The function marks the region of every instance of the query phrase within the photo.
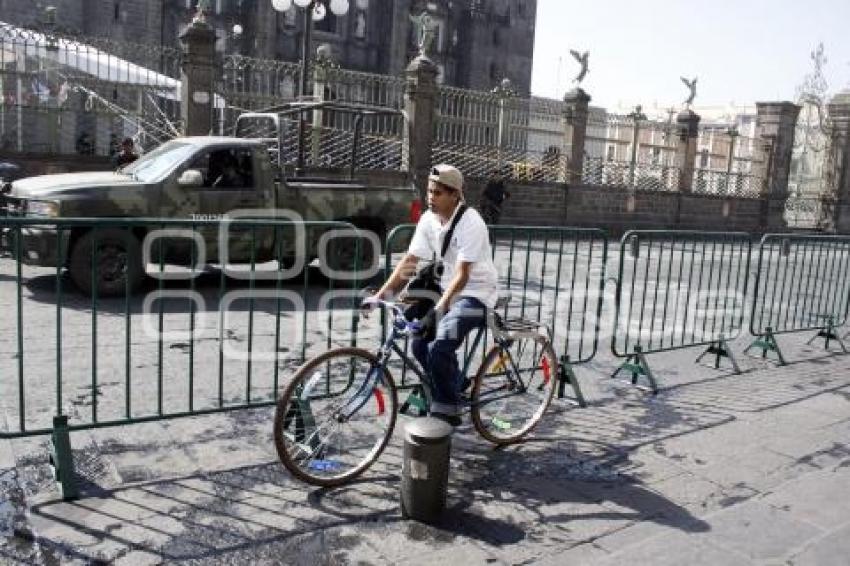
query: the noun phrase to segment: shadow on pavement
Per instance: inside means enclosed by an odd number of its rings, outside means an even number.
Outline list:
[[[108,560],[130,552],[143,551],[164,560],[253,560],[283,552],[310,557],[316,564],[369,540],[373,546],[390,537],[424,544],[475,541],[493,547],[507,547],[537,540],[543,530],[579,526],[586,521],[612,520],[618,522],[652,521],[689,532],[705,531],[708,526],[675,503],[649,490],[618,470],[628,463],[628,454],[616,447],[600,446],[602,457],[578,457],[570,462],[557,454],[558,444],[544,437],[507,450],[494,450],[461,437],[456,449],[447,510],[439,524],[427,525],[402,519],[398,503],[399,475],[383,471],[400,469],[397,453],[388,455],[380,469],[343,487],[314,489],[291,479],[277,462],[108,489],[92,484],[83,485],[83,499],[73,502],[49,501],[31,506],[37,530],[45,521],[54,526],[43,530],[38,544],[54,553],[77,559]],[[361,535],[353,540],[344,534],[353,528]],[[67,540],[81,540],[86,544],[68,547]]]

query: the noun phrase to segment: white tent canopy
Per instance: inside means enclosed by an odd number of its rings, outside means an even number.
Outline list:
[[[20,55],[48,60],[72,68],[99,79],[120,84],[143,86],[158,87],[179,99],[180,81],[102,51],[92,46],[63,39],[49,40],[45,34],[14,26],[0,21],[0,39],[4,52],[11,52]],[[6,53],[4,60],[9,57]]]
[[[181,96],[181,82],[177,80],[98,49],[92,46],[60,38],[52,40],[42,33],[0,22],[0,59],[3,63],[14,61],[17,56],[34,57],[50,61],[75,69],[98,79],[115,83],[133,86],[154,87],[159,95],[167,99],[179,101]],[[227,105],[221,96],[215,95],[214,103],[216,108],[223,108]]]

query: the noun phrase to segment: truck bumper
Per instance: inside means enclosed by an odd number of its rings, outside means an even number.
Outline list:
[[[0,251],[13,257],[28,265],[48,267],[56,267],[60,260],[64,263],[64,255],[60,259],[58,254],[60,242],[57,229],[48,227],[28,226],[19,228],[4,227],[0,232]],[[68,231],[63,231],[61,238],[61,247],[63,251],[67,252],[69,237]],[[17,238],[20,238],[20,246],[17,245]],[[20,257],[16,256],[20,249]]]

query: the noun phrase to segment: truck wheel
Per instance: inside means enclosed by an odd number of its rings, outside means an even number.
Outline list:
[[[75,285],[88,295],[93,295],[92,259],[95,241],[98,247],[94,252],[94,282],[99,296],[105,297],[123,295],[129,286],[129,292],[132,293],[137,290],[142,281],[143,275],[140,244],[134,235],[126,230],[110,228],[96,231],[88,231],[77,241],[72,250],[69,265],[70,276]]]

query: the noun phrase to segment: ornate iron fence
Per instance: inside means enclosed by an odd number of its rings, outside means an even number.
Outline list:
[[[222,72],[219,92],[230,107],[248,110],[255,110],[270,107],[287,100],[292,100],[296,97],[300,68],[300,64],[283,61],[253,58],[235,54],[225,54],[222,61]]]
[[[517,180],[565,181],[568,164],[564,139],[564,102],[536,97],[525,99],[517,98],[505,87],[494,92],[479,92],[441,86],[438,97],[435,138],[432,154],[432,161],[450,161],[455,163],[471,176],[503,176]]]
[[[144,146],[155,146],[179,133],[180,50],[162,47],[137,45],[98,38],[74,38],[25,30],[0,24],[0,147],[27,151],[105,154],[114,152],[120,137],[133,136]],[[564,182],[572,178],[568,156],[572,150],[565,121],[565,102],[537,97],[519,98],[506,83],[490,93],[441,86],[436,97],[435,137],[431,149],[432,161],[453,161],[469,176],[501,176],[523,181]],[[626,187],[649,191],[678,191],[684,166],[678,162],[679,128],[670,112],[668,121],[647,120],[638,107],[632,114],[619,115],[592,108],[588,118],[582,179],[584,183]],[[217,86],[214,132],[230,135],[237,116],[246,110],[268,109],[297,98],[301,66],[295,63],[225,53]],[[694,193],[755,197],[763,190],[762,142],[743,136],[725,126],[710,125],[701,127],[692,185]],[[314,100],[332,100],[395,108],[404,106],[405,81],[401,78],[344,70],[326,61],[311,65],[307,96]],[[309,161],[313,165],[348,166],[349,153],[343,149],[350,144],[355,126],[352,115],[325,110],[306,117],[305,140],[310,149]],[[365,147],[358,167],[395,169],[403,167],[404,118],[386,114],[361,124]],[[297,122],[286,130],[281,151],[285,161],[297,155]]]
[[[700,127],[697,143],[697,153],[693,186],[693,192],[708,194],[729,195],[746,198],[759,196],[764,190],[762,143],[756,138],[740,135],[736,128],[725,125],[708,124]]]
[[[611,186],[633,187],[639,190],[662,191],[678,191],[681,173],[676,163],[677,139],[676,125],[671,122],[648,121],[637,108],[631,115],[610,114],[600,110],[592,111],[589,115],[585,145],[585,156],[582,178],[584,183]]]
[[[588,184],[617,187],[634,187],[639,190],[654,191],[679,191],[680,169],[672,165],[658,165],[650,163],[635,163],[616,161],[610,161],[600,158],[594,158],[586,157],[583,164],[582,178],[584,182]]]
[[[692,192],[700,194],[709,194],[739,197],[744,198],[758,198],[763,192],[764,178],[744,173],[697,169],[694,173]]]

